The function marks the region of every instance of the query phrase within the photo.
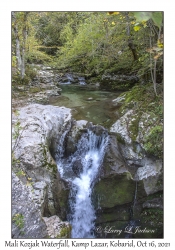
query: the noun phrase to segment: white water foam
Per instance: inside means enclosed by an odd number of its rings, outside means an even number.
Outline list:
[[[84,133],[79,141],[77,147],[77,151],[65,162],[64,160],[59,166],[59,170],[62,177],[70,182],[72,187],[69,198],[70,212],[68,218],[72,226],[72,238],[93,238],[94,221],[96,217],[94,208],[91,200],[91,196],[94,183],[98,175],[99,169],[103,161],[106,145],[107,147],[108,138],[107,134],[104,130],[101,135],[97,135],[88,129],[87,133]],[[78,165],[79,169],[77,170],[76,175],[72,169],[78,158]]]

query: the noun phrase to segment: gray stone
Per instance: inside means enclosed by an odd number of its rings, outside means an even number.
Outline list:
[[[121,154],[127,163],[128,169],[132,176],[134,180],[140,182],[140,186],[144,188],[142,192],[143,194],[146,193],[147,195],[155,193],[163,189],[163,176],[162,171],[163,173],[162,161],[160,160],[153,159],[145,154],[143,144],[144,138],[149,132],[150,128],[149,123],[150,125],[150,119],[154,119],[154,117],[150,117],[150,115],[145,113],[140,115],[133,110],[129,110],[119,119],[115,122],[109,130],[116,135],[120,143]],[[137,121],[135,125],[137,129],[132,131],[131,128],[135,121]]]
[[[161,198],[155,198],[151,200],[149,200],[143,203],[143,208],[158,208],[163,209],[163,199]]]
[[[112,106],[115,107],[120,107],[123,103],[123,102],[125,99],[125,94],[122,96],[120,96],[113,100],[112,101]]]
[[[51,238],[70,238],[71,234],[71,225],[67,222],[62,222],[58,216],[55,215],[48,218],[47,217],[43,217],[44,220],[47,226],[48,237],[49,236]]]
[[[118,133],[124,140],[127,144],[131,144],[132,141],[130,135],[129,136],[128,124],[130,121],[128,117],[129,117],[133,116],[134,112],[133,110],[130,110],[125,114],[111,126],[110,131],[111,132]]]
[[[71,114],[70,110],[63,107],[45,106],[37,104],[33,104],[20,109],[18,116],[13,115],[12,119],[13,129],[13,133],[15,133],[15,124],[20,124],[19,135],[17,139],[13,139],[12,146],[14,158],[20,162],[15,164],[14,169],[23,170],[24,174],[20,174],[19,176],[22,189],[25,189],[29,185],[31,189],[28,196],[25,196],[25,201],[27,205],[30,201],[32,203],[38,213],[39,214],[34,215],[32,220],[36,221],[40,216],[51,216],[59,213],[62,214],[59,195],[64,189],[64,185],[61,185],[60,175],[57,172],[57,166],[51,154],[52,153],[52,147],[56,149],[60,142],[60,139],[64,133],[71,128]],[[21,200],[23,200],[23,196],[18,199],[18,195],[22,192],[18,190],[13,197],[13,202],[12,207],[13,215],[20,213],[24,214],[27,208],[21,204]],[[30,233],[33,238],[33,234],[41,236],[43,228],[40,233],[35,231],[41,229],[36,226],[36,222],[34,223],[35,227],[31,228],[27,219],[23,234],[26,238]],[[15,192],[16,183],[18,183],[17,179],[12,179],[12,192]],[[14,237],[22,237],[16,227],[14,227]],[[24,207],[21,213],[19,207]],[[25,229],[29,227],[28,231]]]
[[[45,238],[47,235],[47,230],[46,225],[43,220],[41,214],[40,210],[38,210],[34,200],[31,186],[27,186],[22,183],[16,175],[12,171],[12,238]]]
[[[136,180],[141,181],[143,181],[144,189],[147,195],[149,195],[163,190],[163,172],[162,161],[154,161],[150,159],[147,159],[144,166],[143,167],[139,167],[136,174]]]
[[[74,121],[74,123],[71,129],[71,130],[67,136],[67,138],[65,148],[65,154],[68,156],[75,152],[77,148],[77,143],[81,136],[83,131],[86,129],[86,126],[88,122],[84,120],[80,120],[78,121]]]

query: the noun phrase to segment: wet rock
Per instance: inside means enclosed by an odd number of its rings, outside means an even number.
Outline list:
[[[100,180],[95,184],[94,190],[94,194],[98,199],[96,197],[96,204],[98,203],[102,209],[107,208],[111,208],[120,205],[126,204],[132,202],[135,188],[135,182],[133,181],[133,177],[121,153],[120,148],[115,135],[109,135],[108,146],[105,153],[101,176]]]
[[[66,141],[65,150],[65,154],[66,156],[70,156],[71,154],[75,153],[75,152],[77,149],[77,145],[78,141],[81,137],[82,133],[86,131],[86,126],[88,122],[84,120],[80,120],[78,121],[74,121],[74,123],[72,127],[67,136]]]
[[[123,103],[123,102],[125,99],[125,95],[121,96],[120,96],[117,98],[112,100],[112,106],[115,107],[120,107]]]
[[[55,90],[57,91],[53,90],[48,90],[46,91],[47,97],[54,96],[59,96],[60,95],[60,91]]]
[[[93,99],[94,98],[91,97],[87,98],[87,101],[92,101]]]
[[[94,189],[94,194],[97,198],[97,203],[101,208],[102,209],[107,208],[111,208],[116,206],[125,204],[133,202],[133,198],[135,190],[135,186],[133,180],[125,173],[126,174],[115,175],[109,176],[106,178],[101,179],[98,183],[95,184]]]
[[[104,134],[102,133],[107,133],[107,131],[103,126],[99,125],[93,125],[93,127],[91,122],[90,121],[87,125],[88,130],[89,129],[98,136]]]
[[[120,148],[115,135],[109,135],[108,144],[104,158],[103,165],[103,171],[104,177],[114,174],[114,175],[117,174],[127,173],[128,171],[127,166],[123,157],[122,157]]]
[[[60,95],[62,91],[62,89],[61,88],[57,88],[57,93]]]
[[[96,224],[107,223],[117,221],[128,221],[129,219],[129,213],[128,213],[130,206],[130,204],[126,204],[124,205],[120,205],[110,208],[106,208],[108,209],[103,208],[103,210],[99,208],[97,211],[98,216],[96,220]]]
[[[132,124],[136,119],[137,114],[134,110],[130,110],[115,122],[111,128],[109,138],[108,145],[104,159],[101,177],[99,181],[95,184],[93,193],[94,203],[99,212],[98,213],[97,223],[101,226],[114,225],[112,224],[118,225],[119,219],[113,211],[121,206],[128,206],[132,207],[132,204],[135,204],[133,213],[139,220],[141,217],[144,224],[146,221],[144,216],[142,219],[142,210],[144,209],[153,208],[155,202],[151,202],[151,204],[145,201],[145,197],[149,197],[149,195],[154,195],[163,190],[163,176],[162,161],[146,155],[141,143],[141,139],[139,140],[137,136],[141,128],[139,124],[142,124],[142,128],[144,128],[143,124],[139,123],[139,119],[137,121],[137,130],[131,131]],[[128,210],[121,220],[129,223],[128,219],[131,215]],[[158,235],[158,233],[149,233],[149,238],[152,235]],[[160,231],[163,229],[159,226]],[[142,121],[142,114],[140,117]],[[156,227],[153,227],[153,232],[154,230]],[[106,221],[108,217],[109,221]],[[144,237],[146,237],[145,233]]]
[[[85,77],[77,75],[79,74],[71,73],[67,73],[65,74],[61,74],[56,76],[57,85],[67,84],[71,84],[86,85],[85,78]]]
[[[76,159],[73,164],[72,171],[73,169],[73,171],[77,177],[80,177],[81,172],[83,171],[83,167],[81,161],[81,159]]]

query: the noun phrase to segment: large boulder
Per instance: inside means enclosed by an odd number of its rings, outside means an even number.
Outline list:
[[[32,189],[30,196],[25,195],[25,201],[27,205],[30,201],[31,202],[40,215],[45,217],[59,214],[63,220],[65,217],[65,210],[66,208],[68,195],[66,183],[60,179],[60,175],[57,169],[57,165],[54,159],[54,150],[58,151],[62,146],[61,138],[68,132],[71,127],[71,110],[63,107],[46,106],[37,104],[32,104],[20,109],[17,114],[12,116],[13,129],[12,133],[13,137],[12,147],[13,153],[12,157],[13,162],[13,166],[12,168],[20,180],[21,185],[23,185],[23,189],[29,185]],[[14,214],[21,214],[19,207],[23,207],[18,199],[19,188],[13,197],[12,210]],[[24,229],[24,237],[30,234],[34,235],[36,238],[39,233],[35,233],[36,227],[32,234],[32,227],[29,232]],[[12,182],[12,192],[16,192],[14,190],[17,180],[13,179],[16,183]],[[27,228],[29,217],[33,215],[27,215],[26,226]],[[34,218],[38,216],[38,221],[40,216],[36,214]],[[29,210],[26,206],[26,211],[30,211]],[[60,157],[62,152],[60,149]],[[13,235],[17,235],[15,231]],[[25,210],[24,206],[23,210]]]
[[[120,143],[121,153],[123,157],[124,157],[129,169],[132,173],[133,179],[139,182],[143,182],[144,190],[147,195],[154,193],[163,189],[163,171],[162,160],[147,155],[145,151],[144,144],[144,139],[151,129],[150,124],[150,119],[151,119],[150,115],[145,113],[141,114],[133,110],[129,110],[119,119],[111,126],[110,131],[115,134],[117,138]],[[132,171],[134,168],[134,172]]]
[[[163,185],[163,171],[162,160],[156,158],[146,154],[142,144],[145,130],[145,133],[149,132],[150,128],[147,123],[144,123],[144,117],[147,122],[148,116],[145,114],[139,114],[139,118],[135,110],[129,110],[120,118],[114,123],[110,129],[108,147],[104,159],[99,181],[95,184],[93,194],[93,201],[97,210],[96,226],[103,228],[119,228],[123,230],[130,222],[130,218],[134,219],[134,221],[141,220],[143,226],[149,227],[155,232],[149,234],[145,233],[143,237],[160,237],[162,230],[162,207],[159,205],[159,211],[156,212],[155,202],[160,195],[162,195]],[[155,218],[155,213],[159,213],[159,225],[157,220],[154,219],[151,226],[151,217]],[[123,99],[116,99],[115,104],[117,107],[121,105]],[[147,212],[149,209],[150,220],[148,221],[144,216]],[[154,206],[155,210],[152,214],[151,210]],[[111,234],[110,237],[119,237]],[[141,233],[135,236],[141,237]],[[100,237],[106,237],[104,234]],[[159,228],[158,232],[155,228]],[[122,213],[118,213],[122,210]]]
[[[108,144],[104,158],[100,179],[95,185],[93,195],[95,204],[98,209],[99,206],[103,210],[107,209],[108,210],[117,206],[124,205],[132,202],[135,190],[135,183],[132,175],[128,168],[128,167],[121,153],[121,151],[115,135],[109,135]]]
[[[87,130],[86,126],[88,122],[85,120],[77,120],[79,121],[74,121],[71,129],[67,135],[65,143],[65,152],[66,156],[69,156],[74,153],[77,149],[77,145],[78,141],[81,137],[82,133]]]

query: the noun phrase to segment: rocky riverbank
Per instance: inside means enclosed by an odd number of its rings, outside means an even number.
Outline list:
[[[12,238],[42,238],[49,237],[53,238],[64,237],[70,238],[71,226],[67,221],[68,202],[70,186],[66,180],[60,178],[59,167],[57,171],[57,157],[67,158],[75,153],[77,149],[77,144],[81,137],[91,125],[85,120],[76,121],[72,118],[71,109],[49,105],[36,104],[39,102],[47,104],[50,95],[61,95],[61,88],[55,84],[55,75],[49,67],[38,74],[39,78],[28,86],[18,86],[18,91],[14,91],[12,103],[12,214]],[[161,144],[152,155],[153,148],[148,143],[152,142],[150,138],[155,132],[155,124],[160,129],[162,120],[159,116],[160,110],[154,113],[149,110],[144,109],[144,105],[140,106],[140,99],[135,97],[135,101],[126,93],[113,100],[110,109],[117,114],[116,122],[109,128],[109,142],[100,171],[100,175],[94,186],[92,194],[92,201],[96,211],[96,227],[104,228],[107,226],[123,230],[128,225],[132,224],[141,228],[147,228],[149,233],[140,232],[132,237],[139,238],[152,238],[163,237],[163,166],[161,154]],[[82,172],[81,162],[77,159],[71,172],[76,175]],[[101,232],[96,232],[95,237],[116,238],[115,233],[105,234]],[[102,127],[97,125],[94,131],[98,134],[103,132]],[[36,87],[36,92],[30,93]],[[125,238],[125,234],[119,236]]]

